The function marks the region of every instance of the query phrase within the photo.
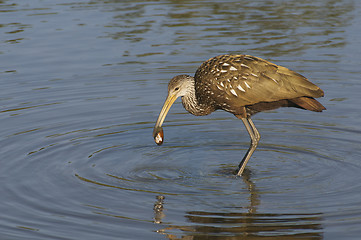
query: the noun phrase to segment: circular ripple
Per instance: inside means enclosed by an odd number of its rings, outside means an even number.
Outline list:
[[[327,217],[340,218],[336,209],[347,209],[347,206],[357,206],[361,204],[359,196],[361,185],[356,178],[361,168],[339,157],[348,149],[341,149],[339,155],[330,149],[345,142],[344,138],[335,135],[331,138],[325,137],[320,133],[309,138],[308,133],[290,133],[285,140],[273,133],[272,134],[279,142],[270,144],[267,140],[267,133],[250,161],[244,176],[236,177],[232,174],[248,146],[248,137],[241,137],[238,141],[226,138],[227,132],[203,132],[197,135],[194,146],[181,139],[187,139],[187,133],[178,136],[172,135],[177,126],[169,126],[169,141],[162,147],[155,146],[151,138],[151,125],[138,123],[79,128],[74,125],[72,130],[62,131],[62,127],[55,128],[45,128],[11,136],[15,140],[19,137],[26,140],[27,133],[30,137],[37,135],[42,141],[24,149],[26,163],[21,159],[16,159],[8,167],[12,168],[12,175],[5,185],[8,199],[17,199],[18,204],[22,206],[22,213],[24,217],[29,215],[42,216],[31,220],[40,225],[47,221],[58,221],[60,216],[67,216],[67,220],[61,223],[65,225],[81,225],[99,215],[105,218],[110,216],[149,222],[154,221],[144,216],[139,217],[138,211],[150,212],[156,203],[155,196],[165,196],[164,207],[180,217],[186,212],[186,217],[199,224],[203,219],[209,221],[209,227],[213,227],[216,222],[209,216],[217,216],[218,221],[235,224],[249,217],[263,222],[263,227],[276,222],[288,220],[295,223]],[[342,217],[351,220],[354,212],[350,210],[343,213]],[[193,135],[199,126],[182,126],[189,128]],[[358,142],[349,141],[346,146],[354,147]],[[25,220],[20,226],[34,226]],[[213,127],[203,124],[205,129]],[[285,228],[281,223],[279,229]],[[228,232],[227,228],[219,229]],[[307,231],[307,227],[299,231]]]

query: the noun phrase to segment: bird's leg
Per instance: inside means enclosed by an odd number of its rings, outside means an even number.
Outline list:
[[[255,125],[251,119],[252,118],[247,118],[249,123],[250,123],[250,124],[252,128],[257,141],[257,145],[259,141],[261,136],[260,135],[260,134],[255,126]]]
[[[249,160],[256,148],[260,139],[260,135],[252,120],[248,117],[249,118],[241,118],[241,119],[245,126],[248,132],[251,139],[251,143],[249,148],[246,154],[243,158],[239,165],[237,176],[240,176],[243,172]]]

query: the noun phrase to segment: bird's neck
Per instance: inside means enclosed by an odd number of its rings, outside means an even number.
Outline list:
[[[207,115],[214,111],[214,107],[209,104],[200,103],[196,96],[194,84],[194,80],[193,80],[186,95],[182,96],[182,103],[185,109],[190,113],[194,115],[199,116]]]

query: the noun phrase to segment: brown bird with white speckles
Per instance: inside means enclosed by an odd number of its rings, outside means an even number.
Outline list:
[[[244,170],[247,163],[257,146],[260,138],[259,133],[250,117],[254,114],[262,111],[275,109],[281,107],[294,107],[317,112],[327,109],[320,103],[313,98],[324,97],[324,93],[319,87],[312,83],[303,76],[293,71],[260,58],[248,55],[221,55],[210,59],[202,64],[197,70],[194,78],[188,75],[179,75],[171,79],[168,85],[168,95],[154,128],[153,135],[155,142],[159,145],[163,144],[164,134],[161,126],[172,104],[178,97],[182,97],[182,102],[185,109],[192,114],[198,116],[207,115],[218,109],[222,109],[233,114],[238,118],[242,120],[251,138],[251,144],[246,154],[240,163],[237,175],[240,176]]]

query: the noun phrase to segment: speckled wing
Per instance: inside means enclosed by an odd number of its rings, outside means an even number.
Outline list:
[[[200,102],[209,102],[221,108],[235,108],[260,102],[269,102],[306,96],[311,97],[319,97],[323,96],[323,91],[300,74],[262,59],[248,55],[222,55],[210,59],[202,64],[195,73],[195,86],[197,97]]]

